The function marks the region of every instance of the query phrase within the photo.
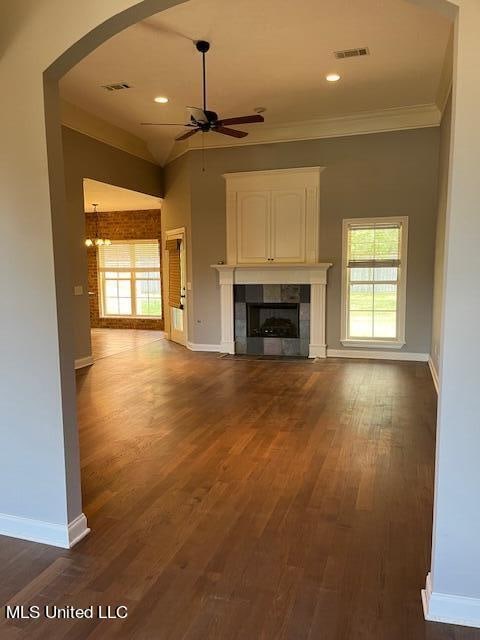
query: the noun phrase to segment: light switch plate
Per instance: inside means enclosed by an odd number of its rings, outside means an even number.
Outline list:
[[[74,286],[74,294],[75,296],[79,296],[83,295],[83,286],[81,285],[78,285]]]

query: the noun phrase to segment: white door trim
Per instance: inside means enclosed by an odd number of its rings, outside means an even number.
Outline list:
[[[168,303],[169,297],[169,266],[168,251],[163,248],[163,266],[164,284],[163,288],[164,294],[164,307],[166,311],[164,319],[165,333],[168,340],[172,340],[171,333],[171,309]],[[175,239],[181,239],[183,243],[184,264],[181,266],[184,270],[185,280],[187,279],[187,253],[186,240],[187,236],[186,227],[180,227],[165,231],[165,241]],[[185,347],[188,343],[188,302],[186,297],[183,312]]]

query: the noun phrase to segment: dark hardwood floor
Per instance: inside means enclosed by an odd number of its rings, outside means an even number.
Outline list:
[[[85,510],[93,532],[71,552],[6,538],[0,539],[0,596],[3,604],[128,605],[128,620],[0,621],[0,640],[108,640],[112,638],[143,640],[479,640],[480,631],[423,622],[420,594],[429,565],[433,486],[435,393],[426,364],[331,360],[316,364],[226,360],[212,354],[193,354],[163,339],[101,360],[78,375],[78,399]]]

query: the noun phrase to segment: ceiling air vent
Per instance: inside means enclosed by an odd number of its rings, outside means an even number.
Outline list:
[[[116,91],[126,89],[130,89],[131,87],[132,86],[127,83],[123,82],[119,83],[116,83],[102,86],[105,90],[110,91]]]
[[[369,55],[370,53],[368,47],[358,48],[350,49],[339,51],[334,52],[335,58],[338,59],[344,59],[349,58]]]

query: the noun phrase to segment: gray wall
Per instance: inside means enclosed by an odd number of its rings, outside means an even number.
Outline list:
[[[71,247],[72,293],[74,285],[83,285],[83,296],[74,296],[73,314],[74,318],[75,358],[91,356],[90,329],[87,274],[87,253],[84,245],[85,227],[83,179],[88,178],[139,192],[162,197],[163,193],[162,169],[157,165],[117,149],[66,127],[62,127],[62,136],[65,172],[66,203]]]
[[[165,238],[166,231],[183,227],[186,229],[187,270],[187,279],[191,284],[193,270],[192,247],[191,200],[191,154],[186,154],[165,166],[165,199],[162,211],[162,238]],[[191,341],[194,330],[194,321],[193,296],[191,291],[187,289],[187,302],[188,318],[187,339]],[[166,327],[168,327],[169,318],[165,317]],[[169,308],[165,303],[165,309]]]
[[[202,171],[202,151],[189,152],[190,162],[182,168],[191,174],[191,208],[194,311],[192,341],[201,344],[218,344],[220,340],[220,315],[217,273],[209,266],[226,257],[225,186],[222,174],[228,172],[320,165],[326,167],[322,174],[320,228],[320,259],[334,263],[329,275],[327,310],[327,343],[330,348],[341,348],[340,339],[342,222],[343,218],[397,215],[409,215],[409,234],[406,339],[405,351],[429,353],[431,341],[432,304],[439,133],[437,128],[337,138],[209,150],[205,152],[205,171]],[[170,195],[167,187],[166,203]]]
[[[436,234],[434,277],[433,311],[431,356],[435,369],[439,373],[441,329],[444,280],[445,246],[446,220],[448,200],[448,183],[450,160],[450,146],[452,111],[452,99],[450,95],[441,123],[440,134],[438,197],[438,212]]]

